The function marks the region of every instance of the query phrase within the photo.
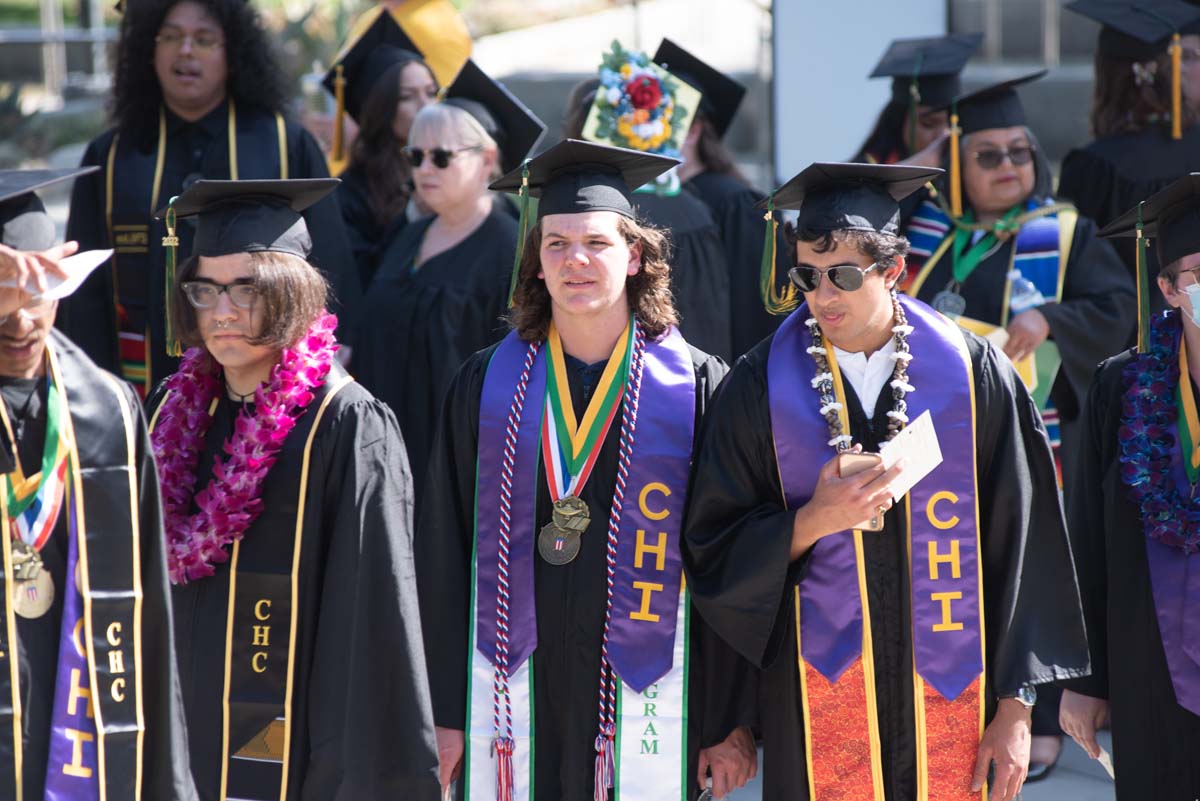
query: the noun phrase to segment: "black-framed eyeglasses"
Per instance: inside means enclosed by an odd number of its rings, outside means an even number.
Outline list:
[[[1029,145],[1024,145],[1005,150],[991,148],[978,151],[974,153],[974,157],[981,168],[988,170],[992,170],[1001,166],[1005,159],[1009,160],[1013,166],[1023,166],[1029,164],[1033,159],[1035,148]]]
[[[429,155],[434,166],[439,169],[446,169],[456,155],[466,152],[478,151],[482,149],[482,145],[451,149],[439,147],[427,150],[406,145],[401,151],[412,168],[419,168],[422,164],[426,155]]]
[[[222,284],[205,280],[182,282],[181,287],[191,305],[199,309],[207,309],[215,307],[221,293],[228,294],[231,303],[235,306],[242,309],[251,309],[259,295],[258,287],[254,283],[236,282],[229,284]]]
[[[822,276],[828,276],[833,286],[842,291],[856,291],[862,287],[866,275],[880,266],[877,262],[865,268],[853,264],[837,265],[822,269],[805,265],[801,265],[791,268],[789,276],[792,282],[803,292],[812,292],[816,290],[820,283]]]

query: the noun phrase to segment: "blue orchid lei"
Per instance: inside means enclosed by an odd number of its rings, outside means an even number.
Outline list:
[[[1145,534],[1152,539],[1190,554],[1200,551],[1200,498],[1185,498],[1174,479],[1172,463],[1177,444],[1178,410],[1175,393],[1181,378],[1178,361],[1182,321],[1176,311],[1156,317],[1151,324],[1149,351],[1134,358],[1124,369],[1123,376],[1127,388],[1123,398],[1121,424],[1118,435],[1121,480],[1129,487],[1131,499],[1138,505]]]

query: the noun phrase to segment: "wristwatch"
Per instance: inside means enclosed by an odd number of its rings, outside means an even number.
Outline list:
[[[1003,698],[1013,698],[1020,702],[1027,709],[1031,708],[1036,704],[1037,698],[1037,693],[1036,688],[1032,685],[1023,685],[1016,694],[1008,696],[1003,696]]]

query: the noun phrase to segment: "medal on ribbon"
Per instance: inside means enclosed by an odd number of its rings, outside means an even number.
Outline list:
[[[633,325],[628,325],[616,344],[582,419],[577,422],[570,395],[561,340],[552,321],[547,338],[547,387],[541,441],[548,486],[554,508],[551,522],[542,528],[538,538],[538,550],[544,560],[553,565],[565,565],[577,558],[581,546],[581,539],[591,521],[590,510],[580,496],[624,397],[633,349]]]
[[[69,449],[63,435],[62,420],[62,398],[53,381],[47,380],[47,430],[39,472],[26,477],[18,457],[15,472],[3,475],[3,490],[6,495],[12,540],[13,582],[11,597],[15,612],[25,618],[38,618],[48,612],[54,602],[55,588],[51,575],[45,568],[40,552],[50,537],[62,508],[67,470]],[[0,402],[0,416],[15,450],[16,438],[4,404]]]

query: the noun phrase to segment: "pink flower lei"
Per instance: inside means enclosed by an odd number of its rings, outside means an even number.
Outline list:
[[[222,447],[229,459],[215,459],[212,479],[206,488],[193,494],[200,453],[211,422],[210,405],[222,388],[221,367],[203,348],[191,348],[183,357],[178,371],[166,381],[167,394],[150,438],[158,465],[164,505],[168,571],[172,583],[179,584],[215,574],[213,565],[229,560],[228,546],[240,539],[262,512],[261,485],[274,463],[279,450],[330,371],[337,345],[334,335],[336,316],[324,314],[292,348],[284,349],[267,382],[256,389],[253,413],[244,407],[235,422],[234,432]],[[199,511],[189,515],[193,496]]]

